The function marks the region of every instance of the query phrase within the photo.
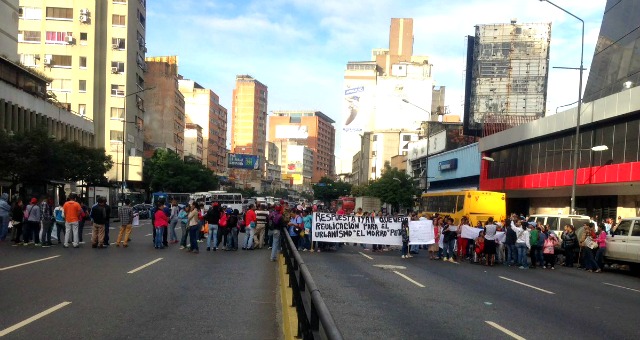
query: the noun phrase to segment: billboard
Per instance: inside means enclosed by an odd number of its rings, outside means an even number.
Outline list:
[[[275,138],[280,139],[307,139],[309,135],[307,126],[299,125],[277,125],[275,128]]]
[[[239,154],[229,153],[227,158],[228,160],[228,168],[246,169],[251,170],[256,170],[260,169],[259,156],[255,155],[243,154]]]
[[[368,119],[370,116],[371,112],[366,112],[368,106],[371,104],[366,102],[371,99],[367,98],[366,86],[348,86],[344,91],[344,119],[343,131],[348,132],[360,132],[368,126]]]
[[[293,174],[295,173],[302,174],[303,170],[304,154],[304,146],[300,145],[288,145],[287,149],[287,153],[286,172],[289,174]]]

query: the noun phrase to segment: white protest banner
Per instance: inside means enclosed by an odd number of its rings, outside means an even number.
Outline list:
[[[462,229],[461,237],[463,238],[470,239],[475,239],[477,238],[479,234],[483,229],[479,228],[473,228],[469,226],[464,225]]]
[[[434,232],[433,223],[431,220],[420,220],[418,221],[409,221],[409,227],[410,245],[416,245],[435,244],[435,236]]]
[[[338,215],[330,213],[325,213],[313,212],[312,235],[313,241],[324,242],[338,242],[391,245],[402,245],[401,236],[401,225],[402,221],[408,219],[405,217],[377,217],[346,215]]]
[[[499,232],[496,232],[496,236],[495,240],[499,243],[504,243],[506,240],[506,233],[501,231],[497,231]]]

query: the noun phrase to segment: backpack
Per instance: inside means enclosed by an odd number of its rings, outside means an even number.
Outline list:
[[[219,220],[218,225],[221,227],[226,227],[227,225],[228,218],[226,213],[223,213]]]
[[[537,246],[539,238],[538,231],[537,229],[533,229],[530,234],[530,239],[529,239],[531,247],[532,246],[536,245]]]

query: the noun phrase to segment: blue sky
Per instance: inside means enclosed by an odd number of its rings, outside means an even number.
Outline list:
[[[215,91],[220,97],[220,101],[231,113],[231,98],[236,74],[250,74],[269,87],[269,110],[317,109],[335,119],[340,117],[344,69],[348,61],[369,60],[372,48],[388,47],[388,31],[391,17],[414,18],[414,54],[431,56],[435,84],[447,87],[446,104],[455,115],[462,112],[465,35],[474,35],[474,26],[478,24],[507,23],[514,17],[520,22],[553,22],[550,66],[578,67],[580,59],[580,22],[547,3],[536,0],[368,0],[326,0],[320,1],[298,0],[241,1],[149,0],[147,4],[147,38],[148,56],[179,55],[179,73]],[[585,67],[589,68],[598,34],[606,0],[554,0],[557,4],[585,20]],[[577,101],[578,71],[550,69],[547,112],[553,115],[556,107]],[[586,85],[588,70],[583,81]]]

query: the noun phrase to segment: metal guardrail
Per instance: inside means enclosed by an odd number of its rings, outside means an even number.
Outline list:
[[[296,308],[298,323],[297,337],[305,340],[314,339],[343,340],[343,338],[316,285],[307,266],[304,262],[286,229],[282,231],[284,235],[283,252],[287,269],[287,273],[289,277],[289,286],[293,290],[292,305]]]

